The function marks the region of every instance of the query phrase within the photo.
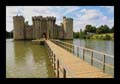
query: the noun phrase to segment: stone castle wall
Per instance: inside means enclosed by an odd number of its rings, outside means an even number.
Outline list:
[[[14,29],[14,34],[13,35],[15,40],[20,39],[20,40],[24,39],[24,20],[25,20],[23,16],[15,16],[13,17],[13,21],[14,25],[13,23]]]
[[[27,40],[33,39],[33,26],[28,25],[28,22],[26,22],[25,25],[25,39],[29,39]]]
[[[52,38],[53,38],[53,31],[55,30],[53,30],[55,26],[55,22],[56,18],[54,17],[46,17],[38,16],[34,16],[33,18],[32,16],[33,24],[33,38],[36,39],[42,38],[43,33],[45,33],[48,39],[49,37]]]
[[[58,38],[60,39],[64,39],[64,33],[63,24],[62,22],[59,29],[59,33]]]
[[[62,26],[56,25],[55,24],[54,31],[54,37],[55,39],[59,38],[59,31],[61,27]]]
[[[43,37],[43,35],[44,33],[49,40],[49,38],[56,39],[73,39],[73,20],[74,19],[70,18],[63,17],[63,23],[60,24],[62,25],[57,25],[55,24],[56,18],[54,17],[50,17],[34,16],[32,17],[33,25],[28,25],[28,22],[24,23],[24,17],[22,16],[15,16],[13,17],[14,29],[14,39],[39,39]]]
[[[63,23],[64,35],[64,39],[73,39],[73,20],[74,19],[70,18],[63,17]]]

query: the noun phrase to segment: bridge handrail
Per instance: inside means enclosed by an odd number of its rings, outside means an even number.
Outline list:
[[[63,62],[60,57],[56,56],[57,60],[59,60],[59,61],[63,68],[65,68],[66,71],[67,69],[67,71],[72,78],[74,78],[74,77],[72,73],[69,69],[68,66],[66,66]],[[50,48],[48,44],[47,44],[45,40],[45,44]],[[52,50],[52,49],[51,48],[51,50]]]
[[[72,73],[69,69],[68,66],[65,65],[62,60],[60,60],[62,58],[58,57],[57,58],[61,61],[61,63],[63,66],[68,72],[73,79],[74,77]]]
[[[98,51],[87,48],[80,46],[78,47],[80,48],[91,51],[104,55],[108,56],[112,58],[113,58],[115,57],[109,54]],[[66,44],[70,45],[74,47],[74,46],[78,46],[76,45],[75,45],[65,42],[59,40],[55,40],[51,39],[52,41],[56,41]]]
[[[104,55],[102,56],[103,57],[103,61],[100,60],[93,57],[93,55],[91,56],[91,65],[93,65],[93,61],[95,60],[96,61],[103,64],[103,72],[105,72],[105,68],[107,66],[110,67],[114,69],[114,66],[108,63],[106,63],[105,58],[106,58],[106,56],[112,58],[113,60],[114,56],[105,53],[107,53],[99,52],[100,51],[92,50],[92,49],[89,49],[81,46],[74,45],[69,43],[64,42],[59,40],[51,39],[52,42],[56,43],[56,44],[60,45],[61,43],[62,47],[64,47],[66,49],[67,48],[67,49],[71,49],[69,47],[72,46],[72,47],[77,47],[83,49],[83,52],[85,52],[85,50],[91,51],[93,53],[101,54],[100,56],[102,55]],[[83,54],[83,61],[86,55],[84,56],[84,54]],[[71,45],[69,46],[69,45]],[[58,44],[59,43],[59,44]],[[72,48],[71,48],[72,49]],[[78,52],[78,51],[77,52]],[[106,66],[105,66],[106,65]]]

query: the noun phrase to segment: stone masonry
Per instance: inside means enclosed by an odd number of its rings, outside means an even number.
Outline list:
[[[63,17],[63,23],[62,23],[59,25],[55,24],[56,20],[56,18],[52,16],[53,17],[47,17],[37,16],[33,16],[32,19],[33,25],[29,25],[27,21],[25,22],[24,22],[25,20],[23,16],[14,16],[13,19],[14,30],[14,34],[13,35],[15,40],[26,40],[39,39],[45,37],[48,39],[73,39],[73,20],[74,19],[70,18]]]

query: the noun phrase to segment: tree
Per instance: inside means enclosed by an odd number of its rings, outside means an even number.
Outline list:
[[[73,37],[75,38],[79,38],[79,32],[73,32]]]
[[[6,38],[13,38],[13,31],[8,32],[7,30],[6,32]]]
[[[85,30],[85,32],[89,32],[94,33],[96,32],[96,27],[91,25],[86,25]]]
[[[91,32],[92,26],[90,25],[86,25],[85,28],[85,32]]]
[[[84,30],[80,29],[79,38],[86,38],[86,32]]]
[[[92,28],[92,33],[96,33],[96,27],[94,25]]]
[[[106,25],[104,25],[103,28],[104,32],[102,33],[110,33],[110,28]]]
[[[106,25],[101,25],[101,26],[97,28],[96,33],[100,34],[105,33],[109,33],[110,31],[109,27]]]
[[[114,33],[114,26],[113,26],[110,31],[112,33]]]

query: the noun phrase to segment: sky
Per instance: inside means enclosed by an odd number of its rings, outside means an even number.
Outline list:
[[[29,24],[30,25],[34,24],[32,22],[32,16],[41,16],[45,17],[48,16],[52,16],[56,17],[56,24],[60,25],[61,22],[63,22],[63,16],[65,16],[69,18],[73,18],[73,31],[78,32],[76,31],[80,31],[80,29],[84,29],[87,24],[90,24],[94,26],[98,27],[102,25],[108,25],[111,29],[114,25],[114,6],[6,6],[6,30],[8,31],[12,31],[13,29],[13,16],[17,16],[16,15],[20,16],[20,15],[24,16],[26,22],[27,20]]]

